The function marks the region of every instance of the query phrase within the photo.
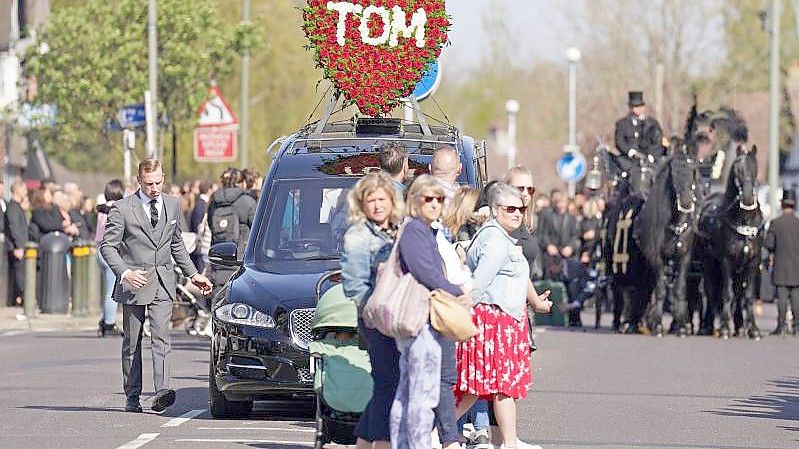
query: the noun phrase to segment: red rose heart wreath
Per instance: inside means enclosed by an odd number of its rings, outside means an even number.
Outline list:
[[[304,31],[311,44],[306,48],[315,50],[315,61],[324,71],[324,75],[346,99],[356,104],[362,113],[375,117],[388,113],[400,103],[401,98],[409,96],[429,65],[437,58],[446,42],[450,23],[446,13],[444,0],[309,0],[304,10]]]

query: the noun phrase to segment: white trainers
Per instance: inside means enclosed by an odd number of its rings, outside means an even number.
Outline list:
[[[434,428],[432,432],[431,433],[431,443],[432,449],[442,449],[442,445],[440,441],[437,429]]]
[[[516,449],[543,449],[543,447],[539,445],[531,444],[524,442],[521,440],[517,438],[516,445]]]

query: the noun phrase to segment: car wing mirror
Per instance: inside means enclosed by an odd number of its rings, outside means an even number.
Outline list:
[[[236,243],[230,242],[224,242],[222,243],[218,243],[212,246],[209,250],[209,262],[213,264],[228,267],[237,267],[241,265],[241,261],[238,260],[237,247]]]

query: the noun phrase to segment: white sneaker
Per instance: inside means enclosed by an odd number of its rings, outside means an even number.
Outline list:
[[[543,447],[539,445],[531,444],[524,442],[521,440],[517,438],[516,445],[516,449],[543,449]]]
[[[431,445],[432,449],[442,449],[442,445],[439,438],[438,434],[437,429],[433,429],[431,433]]]

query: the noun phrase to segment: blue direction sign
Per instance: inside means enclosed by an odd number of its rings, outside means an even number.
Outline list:
[[[436,58],[429,66],[422,79],[417,84],[412,94],[416,97],[416,101],[420,101],[432,94],[438,89],[441,81],[441,77],[440,62]]]
[[[570,152],[565,154],[558,160],[556,168],[558,174],[561,179],[567,182],[578,182],[586,175],[587,165],[585,157],[579,152]]]
[[[139,104],[129,105],[121,108],[118,114],[118,121],[121,128],[136,128],[145,126],[146,122],[145,106],[143,102]]]

